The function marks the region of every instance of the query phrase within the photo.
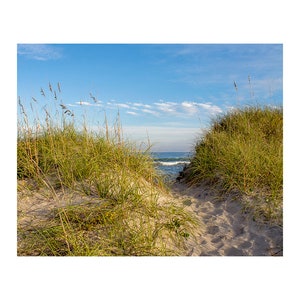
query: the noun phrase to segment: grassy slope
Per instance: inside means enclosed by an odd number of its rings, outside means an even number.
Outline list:
[[[34,128],[28,124],[25,108],[20,104],[23,119],[19,118],[17,152],[17,161],[19,185],[19,202],[22,201],[22,195],[27,195],[34,203],[37,192],[42,194],[42,198],[59,204],[62,198],[69,198],[68,204],[52,209],[47,219],[32,226],[26,226],[18,222],[18,255],[171,255],[184,253],[185,243],[198,224],[196,219],[181,207],[171,202],[160,202],[159,196],[166,193],[162,180],[155,170],[153,161],[148,153],[139,151],[132,144],[121,139],[121,129],[118,125],[110,136],[106,127],[106,134],[94,134],[85,129],[78,131],[64,105],[60,122],[55,122],[47,111],[44,123],[36,120]],[[89,201],[78,204],[72,203],[74,193],[90,198]]]
[[[251,209],[254,214],[257,218],[281,225],[282,221],[283,173],[283,114],[282,109],[278,109],[266,107],[250,107],[243,109],[235,110],[215,119],[210,129],[200,141],[196,144],[195,153],[187,172],[187,181],[191,184],[197,184],[205,180],[212,184],[220,183],[224,192],[235,190],[241,192],[244,196],[244,204],[246,209]]]

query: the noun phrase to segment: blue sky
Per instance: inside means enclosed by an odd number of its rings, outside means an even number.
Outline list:
[[[188,151],[192,149],[196,139],[214,116],[227,111],[237,106],[260,104],[265,105],[282,105],[283,90],[282,85],[283,75],[283,48],[281,44],[18,44],[17,50],[18,54],[17,68],[18,88],[17,92],[23,104],[29,108],[33,96],[39,106],[51,107],[49,83],[57,90],[57,82],[62,88],[58,99],[73,112],[77,120],[81,120],[82,113],[86,115],[91,128],[104,126],[104,112],[112,126],[119,110],[125,137],[138,142],[147,142],[148,136],[153,146],[153,151]],[[45,91],[46,97],[41,96],[41,87]]]

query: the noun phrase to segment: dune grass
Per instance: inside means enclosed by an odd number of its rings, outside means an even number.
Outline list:
[[[205,181],[215,185],[221,185],[222,192],[236,191],[240,192],[244,195],[243,202],[245,209],[253,212],[256,219],[282,225],[283,181],[283,112],[282,108],[261,107],[248,107],[241,109],[236,109],[214,119],[210,128],[203,137],[196,143],[194,155],[187,171],[187,180],[190,184],[195,185]]]
[[[29,225],[21,222],[22,216],[26,216],[26,210],[19,211],[18,222],[18,255],[90,256],[133,255],[184,255],[186,241],[190,238],[200,222],[182,207],[168,200],[168,192],[161,177],[155,168],[149,150],[142,151],[129,141],[123,140],[119,119],[117,119],[114,129],[110,131],[104,117],[105,131],[96,133],[89,131],[85,125],[79,131],[75,124],[75,116],[62,102],[54,115],[44,109],[44,120],[37,118],[31,123],[21,101],[19,101],[20,111],[18,127],[17,156],[18,200],[20,204],[25,196],[31,203],[37,202],[50,203],[51,207],[45,207],[47,213],[43,216],[34,215],[33,220]],[[60,91],[60,85],[57,92],[49,85],[50,94],[56,102]],[[161,201],[163,195],[166,201]]]

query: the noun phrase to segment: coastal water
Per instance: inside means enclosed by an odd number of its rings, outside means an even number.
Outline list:
[[[179,172],[183,170],[184,166],[189,164],[190,162],[191,153],[189,152],[153,152],[152,155],[156,163],[157,168],[165,174],[165,175],[171,179],[175,179],[178,175]]]

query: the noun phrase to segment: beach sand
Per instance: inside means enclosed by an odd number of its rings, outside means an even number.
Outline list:
[[[210,186],[204,184],[200,186],[192,188],[181,182],[176,182],[172,187],[173,197],[184,204],[192,211],[196,213],[204,225],[203,232],[196,237],[195,241],[189,243],[187,255],[198,256],[283,256],[283,232],[282,227],[263,224],[254,221],[250,213],[243,212],[241,205],[233,195],[220,196],[217,190],[213,190]]]
[[[217,191],[206,185],[190,188],[185,183],[177,182],[172,185],[171,194],[168,200],[176,202],[177,204],[184,205],[186,209],[196,214],[202,224],[201,228],[201,233],[196,233],[194,240],[190,238],[187,242],[187,251],[182,255],[191,256],[270,256],[274,255],[279,256],[283,256],[283,234],[282,227],[276,226],[272,226],[255,222],[249,213],[245,213],[236,198],[231,195],[224,196],[220,196]],[[18,228],[34,227],[42,221],[48,220],[47,219],[55,207],[65,206],[70,198],[72,199],[72,204],[77,204],[98,201],[96,199],[73,192],[74,194],[58,192],[56,200],[36,191],[22,193],[18,191]],[[165,201],[165,196],[162,196],[161,201]]]

